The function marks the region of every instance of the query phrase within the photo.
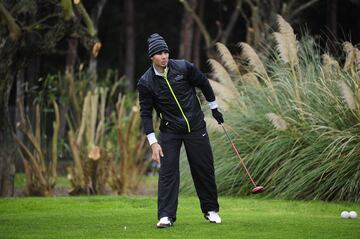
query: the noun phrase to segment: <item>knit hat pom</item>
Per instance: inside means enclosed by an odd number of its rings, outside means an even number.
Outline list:
[[[147,38],[148,46],[148,56],[151,57],[156,54],[165,51],[165,52],[169,52],[169,51],[168,47],[163,37],[158,34],[159,33],[155,33],[151,35],[150,35],[148,39]]]

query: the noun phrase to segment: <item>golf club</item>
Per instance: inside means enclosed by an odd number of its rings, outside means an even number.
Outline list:
[[[239,153],[231,139],[228,134],[223,124],[221,122],[221,125],[228,139],[236,153],[240,162],[245,170],[251,181],[251,182],[254,186],[253,190],[252,188],[252,193],[254,194],[262,192],[264,188],[263,186],[257,186],[254,180],[244,163]]]

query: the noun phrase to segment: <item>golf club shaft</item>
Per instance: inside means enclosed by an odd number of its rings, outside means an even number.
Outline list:
[[[223,124],[221,124],[222,127],[228,139],[236,153],[240,162],[245,170],[251,181],[255,188],[257,186],[252,177],[250,173],[247,168],[243,162],[239,153],[231,139],[226,130]]]

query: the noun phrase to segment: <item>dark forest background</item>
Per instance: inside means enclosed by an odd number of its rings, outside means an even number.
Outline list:
[[[174,58],[182,58],[185,56],[178,53],[181,43],[181,30],[184,24],[185,11],[183,6],[178,0],[158,0],[154,1],[136,0],[132,1],[133,7],[133,24],[129,27],[133,27],[134,37],[133,49],[129,49],[134,56],[134,62],[129,64],[126,59],[126,51],[129,47],[126,40],[127,36],[126,28],[130,25],[127,19],[126,1],[107,0],[98,24],[98,37],[103,45],[98,57],[98,71],[101,76],[109,68],[118,70],[119,76],[126,74],[126,69],[131,66],[134,70],[132,82],[136,85],[136,81],[148,67],[150,62],[147,56],[147,37],[156,31],[165,38],[171,51],[170,56]],[[338,52],[340,43],[346,40],[356,44],[360,41],[360,1],[350,0],[339,1],[335,0],[320,0],[302,11],[290,21],[295,30],[296,34],[300,36],[306,32],[315,37],[321,44],[325,50],[330,47]],[[48,74],[52,74],[65,69],[68,50],[68,39],[65,38],[60,42],[56,51],[46,55],[36,56],[28,66],[28,73],[25,77],[29,80],[35,80]],[[203,5],[202,19],[209,33],[214,37],[218,32],[218,23],[223,26],[227,25],[236,4],[236,0],[198,0],[196,5],[199,12],[199,5]],[[242,11],[226,43],[227,47],[231,50],[238,51],[236,44],[241,41],[246,41],[248,32],[245,18],[251,18],[251,11],[247,1],[242,1]],[[200,47],[200,60],[195,61],[204,72],[208,71],[206,51],[204,42],[201,36]],[[89,53],[79,44],[76,57],[76,65],[89,64]],[[99,1],[93,0],[82,1],[90,13]],[[311,1],[300,1],[294,1],[298,7]],[[253,1],[261,4],[268,1]],[[277,1],[283,4],[290,1]],[[192,55],[189,60],[194,62]],[[266,46],[266,41],[260,43]],[[266,7],[259,4],[259,8]],[[15,102],[14,95],[11,102]],[[196,32],[196,26],[193,24]]]

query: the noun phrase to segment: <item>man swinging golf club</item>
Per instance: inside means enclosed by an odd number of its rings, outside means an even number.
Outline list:
[[[139,93],[140,107],[142,124],[152,150],[152,159],[160,164],[158,187],[158,228],[164,228],[172,226],[175,221],[178,203],[179,179],[179,156],[182,143],[184,144],[191,172],[204,217],[212,223],[221,223],[221,219],[218,213],[219,209],[217,190],[214,173],[213,158],[211,147],[206,129],[206,125],[199,101],[196,95],[195,88],[199,88],[205,97],[212,111],[213,116],[219,124],[224,122],[222,114],[218,111],[214,93],[207,78],[192,64],[185,60],[177,60],[169,59],[169,49],[164,39],[159,34],[155,33],[148,38],[148,55],[153,63],[140,79],[137,86]],[[153,127],[152,114],[154,108],[161,120],[159,142],[156,138]]]

